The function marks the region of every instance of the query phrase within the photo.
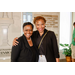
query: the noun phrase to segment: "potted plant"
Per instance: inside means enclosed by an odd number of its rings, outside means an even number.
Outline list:
[[[67,62],[71,62],[71,43],[70,45],[68,44],[60,44],[60,46],[65,47],[61,50],[63,50],[63,54],[65,55],[66,59]]]

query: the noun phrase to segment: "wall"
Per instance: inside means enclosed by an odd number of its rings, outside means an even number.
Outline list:
[[[8,42],[10,45],[11,46],[12,46],[12,42],[15,37],[19,37],[21,34],[21,12],[13,12],[13,17],[12,15],[13,20],[13,24],[10,24],[9,28],[8,29]],[[1,32],[1,25],[0,27],[0,36],[1,38],[2,33]],[[12,12],[8,12],[9,19],[11,17],[10,13]],[[2,12],[0,12],[0,19],[2,16]],[[0,37],[0,45],[1,45],[1,41],[2,43],[1,39]]]
[[[21,12],[13,12],[13,18],[14,22],[9,28],[8,38],[9,40],[9,44],[12,45],[12,42],[15,37],[17,37],[21,36]],[[12,36],[12,37],[11,38],[11,36]]]
[[[1,25],[3,25],[2,23],[0,22],[0,61],[4,61],[6,59],[7,60],[10,59],[10,56],[11,56],[12,41],[13,42],[13,40],[15,37],[18,37],[21,36],[21,21],[22,19],[21,19],[21,12],[8,12],[4,14],[7,14],[7,17],[5,16],[5,18],[3,18],[3,14],[4,12],[0,12],[0,21],[4,21],[6,23],[6,20],[8,20],[9,19],[10,20],[12,17],[13,23],[9,24],[9,26],[8,26],[8,33],[7,34],[8,34],[7,40],[10,48],[10,49],[8,48],[8,49],[6,49],[6,46],[4,46],[2,47],[2,45],[1,45],[3,41],[2,40],[3,37],[2,37],[2,28],[1,28]],[[5,23],[4,25],[6,25]],[[1,47],[3,48],[1,49]],[[3,19],[5,19],[3,20]]]
[[[71,24],[72,26],[70,26],[71,30],[69,34],[70,34],[70,42],[72,42],[72,37],[73,31],[73,22],[75,22],[75,12],[71,12],[71,16],[70,20],[72,21]],[[62,55],[63,51],[61,49],[60,51],[60,59],[65,59],[65,55],[63,53]]]

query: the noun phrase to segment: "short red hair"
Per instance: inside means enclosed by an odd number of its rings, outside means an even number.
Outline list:
[[[35,24],[36,21],[41,19],[44,20],[45,24],[46,23],[46,19],[45,18],[41,16],[38,16],[34,18],[33,23]]]

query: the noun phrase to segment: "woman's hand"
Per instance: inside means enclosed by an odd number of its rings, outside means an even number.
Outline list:
[[[59,58],[56,58],[56,62],[59,62]]]
[[[19,42],[15,40],[19,39],[17,38],[18,37],[14,38],[12,46],[13,45],[14,46],[18,45]]]

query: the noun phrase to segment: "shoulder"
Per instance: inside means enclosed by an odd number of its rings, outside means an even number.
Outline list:
[[[21,36],[17,39],[18,42],[22,42],[23,38],[23,35]]]
[[[48,34],[51,35],[55,35],[54,31],[50,31],[49,29]]]
[[[47,31],[50,33],[54,33],[54,31],[49,31],[51,30]]]
[[[54,31],[51,31],[49,30],[47,35],[48,37],[53,39],[53,38],[57,36],[55,34]]]
[[[37,36],[38,32],[39,31],[33,31],[33,32],[32,36],[35,37],[33,36]]]
[[[22,40],[22,36],[21,36],[17,39],[15,40],[19,42],[18,45],[15,46],[14,44],[12,47],[12,49],[19,47],[22,43],[21,38]]]
[[[45,29],[44,32],[46,33],[48,30],[48,34],[51,35],[54,33],[53,31]]]

